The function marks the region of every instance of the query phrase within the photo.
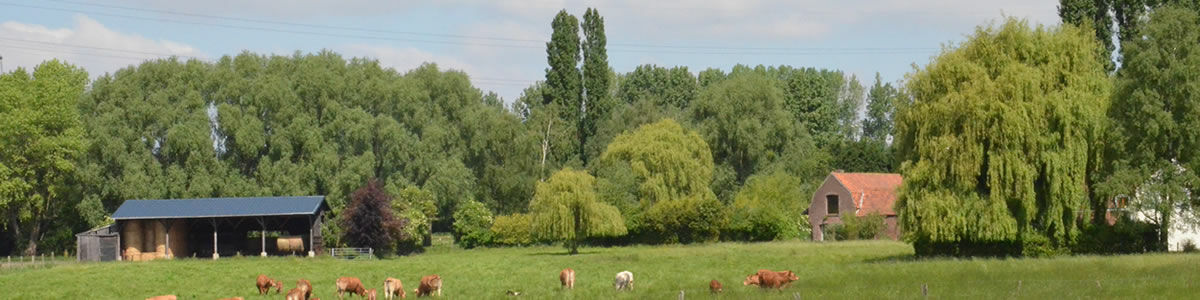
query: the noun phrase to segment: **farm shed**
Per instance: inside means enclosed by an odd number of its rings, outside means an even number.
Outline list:
[[[126,200],[112,216],[116,222],[110,231],[117,234],[117,247],[121,260],[138,261],[178,257],[211,257],[215,259],[221,256],[244,255],[281,255],[306,253],[311,256],[321,251],[321,228],[325,215],[329,209],[322,196],[292,197],[205,198],[193,199],[139,200]]]
[[[77,239],[77,260],[82,261],[109,261],[118,260],[119,237],[114,224],[110,224],[105,226],[93,229],[76,235]]]
[[[860,218],[875,213],[884,217],[884,228],[882,233],[887,237],[894,240],[899,238],[899,232],[897,215],[893,208],[896,201],[899,188],[903,180],[901,175],[886,173],[846,173],[839,170],[831,173],[813,195],[811,204],[807,211],[812,231],[812,240],[821,241],[825,239],[826,231],[836,224],[842,224],[842,216],[851,214]]]

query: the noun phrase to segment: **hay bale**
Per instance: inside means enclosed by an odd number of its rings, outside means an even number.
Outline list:
[[[131,261],[140,256],[143,245],[143,228],[140,220],[132,220],[128,221],[125,221],[122,227],[122,238],[126,246],[124,256],[124,258]]]
[[[278,251],[283,252],[304,252],[304,245],[302,236],[281,236],[276,240],[276,244]]]
[[[154,230],[153,242],[153,246],[154,252],[165,256],[166,252],[166,235],[167,231],[165,226],[163,222],[159,221],[150,221]]]
[[[169,253],[172,257],[180,255],[189,256],[190,254],[190,249],[187,242],[188,230],[187,224],[181,220],[173,220],[171,228],[169,231],[171,237],[170,242]]]

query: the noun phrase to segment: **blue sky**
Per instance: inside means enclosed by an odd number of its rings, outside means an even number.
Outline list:
[[[737,64],[785,65],[839,69],[855,75],[868,85],[878,71],[886,82],[898,81],[916,65],[926,64],[942,45],[959,42],[977,26],[1009,16],[1026,19],[1035,24],[1058,25],[1055,0],[978,1],[920,0],[765,1],[665,0],[564,1],[556,0],[506,1],[447,0],[431,3],[411,1],[226,0],[184,1],[126,0],[96,1],[83,0],[37,1],[0,0],[0,55],[6,71],[19,66],[29,68],[45,60],[57,57],[85,68],[95,77],[152,58],[174,55],[209,60],[246,51],[287,55],[329,49],[350,57],[370,57],[402,72],[428,61],[443,67],[466,71],[479,88],[496,92],[510,102],[532,83],[543,78],[546,65],[544,43],[550,34],[550,21],[561,8],[579,17],[587,7],[597,7],[606,22],[610,65],[618,72],[627,72],[639,65],[686,66],[695,73],[708,68],[728,69]]]

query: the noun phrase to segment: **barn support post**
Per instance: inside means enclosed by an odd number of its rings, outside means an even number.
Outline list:
[[[123,261],[124,253],[124,248],[122,244],[121,239],[122,229],[120,225],[122,223],[119,221],[114,222],[114,229],[116,233],[117,239],[116,244],[118,248],[116,252],[117,252],[117,256],[116,261]]]
[[[257,217],[256,219],[257,221],[260,225],[261,230],[260,231],[260,237],[261,241],[260,250],[261,250],[260,255],[262,257],[266,257],[267,255],[266,251],[265,250],[265,222],[263,218],[264,217]]]
[[[313,236],[315,223],[312,216],[310,214],[308,217],[308,226],[310,230],[309,234],[308,257],[315,257],[315,249],[313,248],[314,240],[313,242],[314,234]]]
[[[164,219],[160,219],[156,220],[161,223],[166,230],[164,233],[165,237],[165,257],[168,259],[173,259],[173,254],[171,248],[170,232],[173,222],[169,222]]]
[[[218,225],[217,220],[214,218],[209,220],[213,227],[213,253],[212,258],[215,260],[219,258],[218,245]]]

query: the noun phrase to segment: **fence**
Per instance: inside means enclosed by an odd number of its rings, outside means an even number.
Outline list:
[[[372,258],[374,257],[372,248],[330,248],[330,255],[335,258],[356,259],[362,257]]]
[[[47,267],[62,264],[77,263],[75,256],[37,255],[39,256],[9,256],[0,258],[0,269],[34,268],[41,267]]]

